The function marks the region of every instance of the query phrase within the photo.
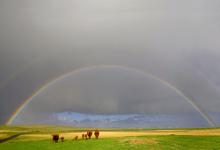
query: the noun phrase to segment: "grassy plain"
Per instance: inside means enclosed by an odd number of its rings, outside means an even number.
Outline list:
[[[167,130],[151,129],[104,129],[100,131],[100,139],[98,139],[84,140],[81,139],[81,134],[85,132],[87,129],[80,128],[76,128],[65,126],[39,126],[0,126],[0,139],[4,139],[17,134],[22,134],[17,137],[9,140],[0,144],[0,150],[66,150],[81,150],[85,149],[94,150],[144,150],[148,149],[153,150],[183,150],[187,149],[192,150],[220,150],[220,128],[215,128],[209,129],[210,128],[197,129],[171,129]],[[51,134],[58,133],[65,138],[65,142],[53,143],[51,140]],[[75,141],[72,139],[77,135],[79,136],[79,140]]]

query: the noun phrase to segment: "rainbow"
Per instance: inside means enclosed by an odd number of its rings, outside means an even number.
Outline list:
[[[124,66],[116,65],[96,65],[94,66],[89,66],[82,68],[77,69],[73,71],[66,73],[60,76],[49,81],[40,88],[32,95],[27,99],[24,102],[13,114],[6,123],[8,125],[12,124],[15,119],[26,106],[38,95],[43,91],[56,83],[68,77],[81,72],[83,71],[87,71],[98,68],[113,68],[117,67],[117,68],[135,71],[135,72],[143,74],[152,79],[159,82],[169,88],[175,92],[180,96],[186,100],[190,105],[192,105],[195,110],[202,116],[204,120],[206,120],[208,124],[212,127],[216,126],[215,125],[215,124],[210,116],[193,100],[188,97],[184,94],[178,89],[174,86],[168,82],[146,71],[138,70],[139,69]]]

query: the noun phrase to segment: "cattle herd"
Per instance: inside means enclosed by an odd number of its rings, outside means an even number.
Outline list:
[[[92,137],[94,131],[95,138],[98,139],[100,134],[98,129],[97,129],[93,131],[92,130],[88,130],[87,132],[82,134],[82,138],[80,139],[85,139],[85,140],[93,138]],[[52,140],[56,143],[58,143],[59,139],[61,142],[64,142],[64,136],[60,137],[59,134],[53,134],[52,136]],[[76,136],[72,139],[76,141],[78,140],[78,136]]]

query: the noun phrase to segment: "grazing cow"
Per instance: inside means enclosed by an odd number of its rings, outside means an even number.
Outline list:
[[[92,131],[87,131],[87,135],[89,139],[91,139],[92,133]]]
[[[78,136],[74,136],[76,137],[73,139],[78,140]]]
[[[57,143],[59,139],[59,135],[58,134],[54,134],[53,136],[52,134],[52,140],[56,143]]]
[[[86,140],[88,139],[87,136],[87,134],[84,135],[84,136]]]
[[[97,128],[94,133],[94,134],[97,140],[99,137],[99,130]]]
[[[85,135],[83,133],[82,135],[82,139],[84,139]]]
[[[64,142],[64,137],[61,137],[61,141]]]

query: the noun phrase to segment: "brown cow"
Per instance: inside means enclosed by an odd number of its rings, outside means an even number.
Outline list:
[[[78,136],[74,136],[76,137],[73,139],[78,140]]]
[[[99,130],[97,128],[94,133],[94,134],[97,140],[99,137]]]
[[[87,136],[87,134],[84,135],[86,140],[88,139]]]
[[[92,132],[92,131],[88,130],[90,131],[87,131],[87,135],[90,140],[93,133]]]
[[[61,141],[64,142],[64,137],[61,137]]]
[[[52,139],[56,144],[58,142],[59,138],[59,134],[55,134],[53,136],[52,134]]]

